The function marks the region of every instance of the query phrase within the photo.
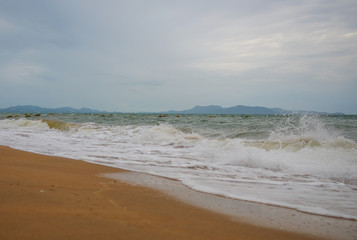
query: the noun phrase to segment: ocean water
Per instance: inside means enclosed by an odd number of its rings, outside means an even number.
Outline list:
[[[357,116],[329,116],[307,115],[276,116],[204,115],[170,115],[162,117],[152,114],[111,114],[103,115],[77,114],[63,114],[49,115],[43,114],[37,117],[0,118],[0,144],[37,153],[66,157],[176,179],[191,188],[200,191],[238,199],[292,208],[305,212],[357,220]]]

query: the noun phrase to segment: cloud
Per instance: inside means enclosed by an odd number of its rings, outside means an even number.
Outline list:
[[[0,67],[0,84],[4,86],[9,85],[18,85],[22,86],[33,85],[39,85],[43,82],[41,76],[46,73],[46,68],[38,64],[21,62],[13,62],[8,64],[7,64]]]
[[[0,49],[2,53],[0,57],[0,83],[3,90],[10,84],[22,87],[20,83],[37,84],[38,88],[58,96],[51,104],[62,105],[61,96],[66,96],[66,102],[78,107],[84,106],[122,111],[157,111],[171,109],[182,109],[198,105],[218,104],[229,106],[240,104],[290,108],[311,108],[311,101],[316,102],[311,110],[329,110],[325,102],[329,95],[353,109],[351,100],[357,100],[353,95],[347,100],[343,96],[350,93],[350,87],[356,85],[357,75],[355,70],[357,63],[357,4],[353,1],[332,1],[328,0],[306,1],[255,0],[249,1],[145,1],[83,1],[79,0],[49,1],[37,0],[16,5],[15,1],[0,2]],[[17,104],[2,97],[2,104],[12,105]]]
[[[16,26],[10,22],[4,19],[1,19],[0,17],[0,34],[3,34],[16,30]]]
[[[191,65],[200,69],[212,71],[228,71],[237,72],[250,71],[253,69],[268,68],[281,69],[281,71],[291,71],[293,72],[304,71],[314,72],[319,70],[316,65],[321,65],[320,62],[325,60],[324,57],[330,57],[329,62],[334,61],[334,57],[344,55],[344,64],[353,60],[356,56],[356,51],[351,51],[355,45],[355,41],[347,40],[343,38],[347,35],[354,39],[354,35],[349,34],[352,29],[347,25],[340,21],[334,21],[329,12],[323,13],[316,12],[318,19],[313,13],[318,7],[308,3],[301,6],[288,6],[284,5],[269,12],[258,16],[249,16],[245,18],[229,19],[221,19],[222,24],[219,28],[210,30],[210,34],[202,35],[197,45],[190,50],[196,49],[197,55],[202,56]],[[341,59],[336,59],[334,65],[341,65]],[[207,37],[209,35],[214,37]]]

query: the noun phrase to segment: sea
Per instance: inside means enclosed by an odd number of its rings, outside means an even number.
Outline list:
[[[343,115],[332,116],[324,115],[234,115],[118,114],[48,114],[8,117],[3,114],[0,118],[0,145],[5,145],[17,149],[43,154],[76,159],[98,164],[175,179],[192,189],[230,198],[290,208],[309,213],[353,220],[357,220],[357,116]]]

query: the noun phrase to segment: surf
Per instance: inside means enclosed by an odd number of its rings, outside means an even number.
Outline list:
[[[252,116],[247,118],[239,116],[227,118],[222,117],[210,118],[204,115],[189,115],[178,118],[169,115],[163,118],[148,114],[134,115],[130,114],[114,115],[109,118],[100,118],[96,116],[73,114],[43,117],[39,119],[0,119],[0,144],[28,151],[77,159],[100,164],[177,179],[192,189],[238,199],[290,207],[304,211],[332,216],[337,216],[357,220],[357,149],[355,140],[357,135],[357,118],[332,118],[320,116]]]

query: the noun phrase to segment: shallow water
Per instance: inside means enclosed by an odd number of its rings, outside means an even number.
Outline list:
[[[39,153],[74,158],[106,165],[173,178],[196,190],[239,199],[271,204],[293,208],[306,212],[357,220],[357,116],[307,116],[303,115],[281,116],[246,116],[232,115],[224,116],[192,115],[159,117],[153,114],[113,114],[109,115],[63,114],[61,115],[42,115],[36,118],[0,119],[0,144]]]

